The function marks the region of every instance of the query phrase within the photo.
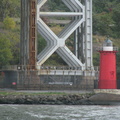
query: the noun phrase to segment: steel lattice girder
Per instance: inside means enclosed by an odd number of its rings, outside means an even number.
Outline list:
[[[38,31],[43,37],[47,41],[47,45],[44,50],[40,53],[38,55],[38,60],[37,65],[41,65],[56,51],[69,66],[74,67],[81,67],[81,70],[88,69],[89,67],[89,69],[93,68],[92,63],[92,37],[92,30],[91,32],[92,20],[91,13],[92,11],[91,0],[85,0],[85,5],[84,5],[78,0],[62,0],[65,5],[72,11],[70,12],[41,12],[40,10],[43,5],[48,1],[46,0],[38,0],[37,11],[37,17]],[[82,29],[80,25],[84,24],[85,33],[83,33],[84,35],[84,40],[82,40],[82,53],[85,55],[81,57],[85,57],[86,60],[85,63],[81,62],[81,60],[79,60],[77,54],[74,55],[70,50],[65,44],[65,42],[70,35],[75,32],[78,33]],[[73,19],[71,23],[61,31],[61,33],[57,36],[44,22],[41,18],[43,16],[69,16],[73,17]],[[77,40],[79,36],[77,33],[75,40],[76,38],[76,44],[79,42]],[[80,45],[76,45],[76,52],[78,50],[77,46],[79,46]]]

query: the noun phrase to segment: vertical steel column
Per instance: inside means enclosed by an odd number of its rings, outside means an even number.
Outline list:
[[[85,0],[85,13],[86,11],[85,16],[85,58],[86,62],[85,60],[85,66],[87,70],[92,70],[93,69],[92,56],[92,0]]]
[[[75,30],[74,35],[74,53],[79,60],[81,60],[81,61],[84,65],[85,61],[85,54],[84,56],[85,52],[84,49],[85,51],[84,47],[85,43],[84,45],[85,32],[84,34],[85,30],[85,26],[84,28],[85,24],[85,22],[84,22]],[[84,0],[80,0],[80,1],[85,7],[85,1]],[[82,9],[79,11],[83,12]],[[80,16],[79,16],[80,18],[82,17]]]
[[[37,3],[36,0],[30,0],[30,25],[29,40],[29,61],[30,69],[35,69],[36,67],[36,50],[37,52],[36,45],[36,36],[37,38],[36,33],[37,33],[36,30],[36,7]]]
[[[37,51],[36,53],[37,49],[36,51],[37,44],[36,41],[36,32],[37,34],[36,29],[36,7],[37,3],[36,1],[38,0],[21,0],[21,33],[20,50],[20,63],[23,67],[24,65],[24,69],[35,69],[36,63],[36,57]]]
[[[84,53],[85,55],[84,48],[84,37],[85,39],[84,35],[85,27],[84,28],[84,24],[83,22],[79,28],[78,35],[79,35],[78,38],[78,59],[81,60],[82,63],[85,63],[85,56]]]
[[[29,57],[29,0],[21,0],[21,28],[20,43],[20,65],[23,65],[25,67],[24,70],[26,67],[28,63]]]
[[[84,65],[85,61],[85,42],[84,44],[85,38],[85,21],[84,21],[79,28],[79,32],[78,35],[79,33],[78,42],[78,59],[81,60],[81,61]],[[85,7],[85,0],[80,0],[80,1]],[[85,13],[84,12],[84,14],[85,14]]]

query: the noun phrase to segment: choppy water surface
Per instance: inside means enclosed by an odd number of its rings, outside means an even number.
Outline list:
[[[69,106],[47,105],[0,105],[0,120],[120,120],[120,106]]]

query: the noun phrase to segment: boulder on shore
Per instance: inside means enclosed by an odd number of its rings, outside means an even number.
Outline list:
[[[99,93],[97,94],[96,94],[92,96],[89,98],[88,97],[88,101],[92,102],[92,104],[119,104],[120,102],[120,95],[116,94],[103,93]]]

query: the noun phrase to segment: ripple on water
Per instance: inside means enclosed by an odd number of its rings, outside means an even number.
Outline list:
[[[70,106],[64,105],[66,106],[60,105],[25,105],[0,105],[0,117],[3,119],[0,119],[1,120],[119,120],[120,118],[120,106]]]

